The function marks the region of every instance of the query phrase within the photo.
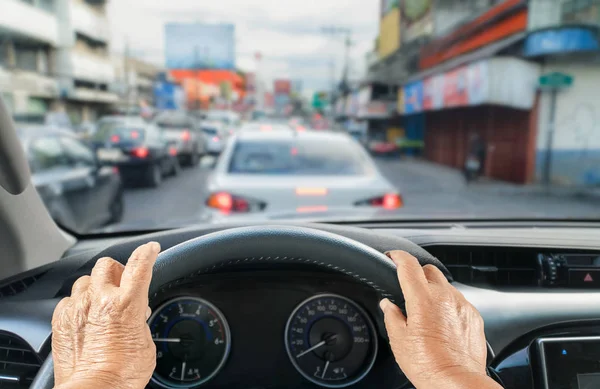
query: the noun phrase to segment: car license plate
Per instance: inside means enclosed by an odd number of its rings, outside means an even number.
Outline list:
[[[97,156],[99,160],[115,162],[124,160],[125,156],[120,149],[98,149],[97,152]]]

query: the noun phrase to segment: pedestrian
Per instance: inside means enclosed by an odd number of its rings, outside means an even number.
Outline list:
[[[469,140],[469,147],[464,168],[464,172],[467,183],[475,180],[482,174],[486,153],[486,147],[484,142],[478,133],[471,133]]]

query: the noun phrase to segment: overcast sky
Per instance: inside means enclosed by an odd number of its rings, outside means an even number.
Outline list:
[[[164,66],[164,24],[170,22],[234,23],[236,27],[236,55],[237,67],[246,71],[256,71],[255,52],[261,52],[263,56],[262,70],[269,82],[275,78],[302,79],[306,92],[329,88],[331,84],[331,61],[336,58],[336,76],[340,77],[343,58],[343,37],[332,38],[322,33],[322,27],[334,25],[352,29],[354,45],[351,50],[351,75],[356,79],[365,73],[365,53],[372,49],[378,28],[379,0],[160,0],[113,0],[108,3],[111,27],[113,51],[122,53],[128,39],[131,55]]]

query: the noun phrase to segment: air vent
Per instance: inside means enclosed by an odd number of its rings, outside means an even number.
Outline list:
[[[41,363],[37,355],[25,341],[9,333],[0,332],[0,389],[11,388],[28,388],[31,384],[35,376],[40,369]]]
[[[539,286],[539,274],[536,251],[524,249],[512,249],[504,247],[469,247],[447,246],[432,246],[425,249],[438,258],[449,270],[457,282],[472,285],[517,286]]]
[[[14,281],[0,287],[0,298],[10,297],[18,294],[24,291],[43,276],[45,272],[38,274],[21,279]]]

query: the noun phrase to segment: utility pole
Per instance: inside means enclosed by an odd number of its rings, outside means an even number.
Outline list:
[[[125,92],[125,99],[126,109],[129,113],[131,103],[130,98],[130,89],[129,64],[130,50],[128,37],[125,38],[124,63],[124,70]]]
[[[326,27],[322,27],[322,32],[327,35],[334,38],[341,36],[345,36],[344,43],[344,61],[340,84],[345,87],[348,83],[350,49],[352,45],[352,41],[351,37],[352,31],[348,28],[337,26],[328,26]],[[332,53],[332,61],[333,65],[332,78],[333,79],[332,94],[330,100],[331,117],[335,116],[335,111],[334,107],[336,91],[335,72],[335,53]]]
[[[195,80],[194,80],[196,92],[196,96],[195,102],[196,110],[199,111],[201,110],[200,93],[201,88],[200,87],[200,55],[199,48],[197,45],[195,48],[195,60],[194,58],[196,72],[195,73]]]

